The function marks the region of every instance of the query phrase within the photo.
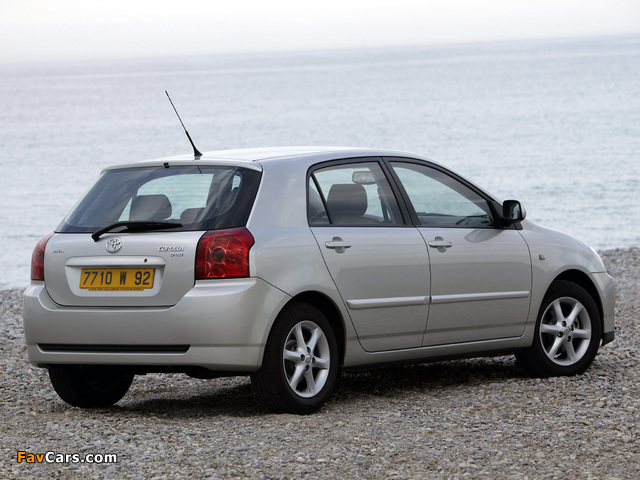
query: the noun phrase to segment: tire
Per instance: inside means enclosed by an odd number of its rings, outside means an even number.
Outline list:
[[[532,346],[516,354],[517,361],[530,375],[538,377],[559,376],[569,376],[583,373],[593,362],[600,344],[602,327],[600,314],[594,300],[582,287],[567,281],[557,281],[552,284],[544,298],[538,313]]]
[[[265,350],[262,366],[259,370],[251,375],[252,384],[260,400],[271,410],[278,413],[308,414],[317,411],[327,400],[334,388],[339,372],[339,360],[337,343],[334,331],[325,316],[316,308],[307,304],[297,303],[286,307],[278,316],[270,333]]]
[[[118,367],[94,365],[57,365],[48,367],[50,380],[56,392],[62,400],[73,406],[84,408],[108,407],[120,400],[127,392],[133,380],[134,375]]]

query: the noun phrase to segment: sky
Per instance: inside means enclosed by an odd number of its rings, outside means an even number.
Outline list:
[[[433,44],[539,38],[553,38],[626,34],[640,34],[640,0],[327,0],[93,0],[0,0],[0,63],[64,61],[216,54]]]

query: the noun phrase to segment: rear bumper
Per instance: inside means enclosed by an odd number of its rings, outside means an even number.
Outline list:
[[[29,362],[42,367],[54,364],[102,364],[147,366],[197,366],[220,371],[253,371],[260,368],[267,336],[276,314],[288,300],[288,296],[259,278],[201,281],[173,307],[115,308],[62,307],[52,301],[42,283],[33,283],[24,293],[23,317]]]

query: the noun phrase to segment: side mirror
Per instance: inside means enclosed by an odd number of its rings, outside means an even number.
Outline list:
[[[519,201],[515,200],[505,200],[503,203],[503,212],[502,217],[504,222],[510,224],[521,222],[526,216],[526,212],[524,208]]]

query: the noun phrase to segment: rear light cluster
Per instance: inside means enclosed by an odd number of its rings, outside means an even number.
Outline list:
[[[44,265],[45,253],[46,245],[49,240],[54,234],[53,232],[46,236],[41,239],[37,244],[33,251],[32,255],[31,268],[31,280],[40,281],[44,281]]]
[[[196,256],[196,269],[195,273],[196,279],[235,278],[249,276],[249,251],[255,241],[250,232],[245,227],[231,230],[217,231],[209,231],[202,236],[198,244]]]

